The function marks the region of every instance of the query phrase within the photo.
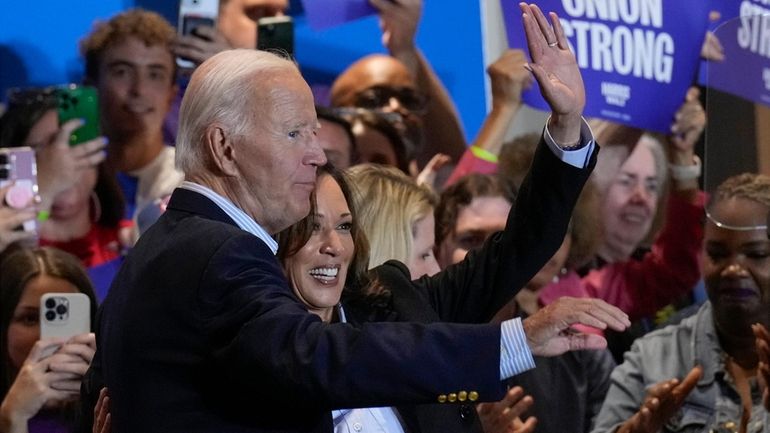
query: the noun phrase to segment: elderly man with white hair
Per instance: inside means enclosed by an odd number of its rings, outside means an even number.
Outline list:
[[[172,195],[166,213],[145,233],[128,256],[100,310],[97,328],[98,351],[90,375],[92,392],[101,381],[110,389],[111,424],[113,432],[330,432],[333,425],[329,409],[385,405],[499,400],[505,393],[500,380],[533,367],[532,355],[552,356],[570,350],[605,347],[606,341],[596,335],[577,335],[566,330],[574,323],[623,329],[629,324],[623,312],[601,301],[569,299],[555,303],[523,321],[519,319],[488,325],[371,323],[358,330],[346,324],[324,324],[294,297],[275,257],[276,243],[270,236],[308,215],[317,167],[327,162],[316,138],[318,124],[311,91],[294,64],[271,54],[249,50],[234,50],[218,54],[202,64],[193,75],[182,104],[176,163],[187,179]],[[564,167],[584,182],[595,160],[596,146],[581,117],[585,99],[579,70],[555,15],[551,15],[552,28],[538,7],[521,4],[533,59],[531,67],[554,111],[543,138]],[[571,153],[579,151],[580,164],[569,163]],[[563,149],[558,143],[567,143],[579,150]]]

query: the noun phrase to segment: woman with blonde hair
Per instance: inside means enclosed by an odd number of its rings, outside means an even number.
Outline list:
[[[423,275],[433,275],[440,270],[433,251],[435,242],[435,229],[434,210],[438,200],[428,187],[418,185],[414,180],[395,168],[372,164],[364,164],[350,168],[347,173],[350,177],[355,192],[353,196],[354,205],[359,213],[359,222],[370,243],[371,249],[369,261],[370,269],[382,264],[389,260],[397,260],[406,264],[413,280]]]

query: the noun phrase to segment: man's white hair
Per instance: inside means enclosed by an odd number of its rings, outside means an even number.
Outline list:
[[[188,175],[206,170],[209,158],[204,145],[206,129],[213,124],[217,124],[224,128],[231,137],[244,136],[250,132],[255,116],[258,95],[269,92],[268,83],[272,77],[289,72],[298,73],[295,63],[265,51],[241,49],[220,52],[197,67],[192,76],[183,98],[180,109],[179,128],[176,141],[176,168]]]

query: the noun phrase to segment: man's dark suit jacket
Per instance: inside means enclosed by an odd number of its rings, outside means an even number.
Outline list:
[[[597,148],[586,169],[578,169],[561,161],[541,142],[536,152],[529,173],[522,183],[513,210],[509,215],[505,230],[492,236],[481,249],[469,253],[465,260],[433,276],[411,281],[408,269],[400,262],[390,261],[372,270],[376,281],[390,292],[386,299],[373,303],[365,299],[354,299],[345,303],[346,313],[352,323],[361,324],[374,320],[403,321],[423,323],[440,322],[479,323],[488,322],[551,258],[562,244],[575,203],[596,162]],[[398,411],[410,433],[422,433],[483,432],[474,407],[466,401],[465,404],[453,405],[440,404],[399,406]]]
[[[439,395],[465,390],[478,392],[479,400],[499,400],[505,391],[499,376],[500,330],[498,325],[465,325],[390,323],[364,325],[360,330],[346,324],[324,325],[317,316],[310,314],[293,295],[274,255],[260,239],[238,228],[231,219],[209,199],[190,190],[176,189],[165,213],[141,238],[118,273],[97,319],[97,351],[90,373],[92,392],[97,392],[100,379],[111,391],[112,432],[331,432],[331,408],[383,406],[435,402]]]

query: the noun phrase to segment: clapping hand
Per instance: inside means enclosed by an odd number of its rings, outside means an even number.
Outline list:
[[[657,433],[667,421],[680,409],[686,398],[694,388],[702,375],[703,369],[699,366],[695,366],[681,382],[677,379],[672,379],[656,384],[651,388],[638,412],[618,429],[616,433]]]
[[[489,403],[482,403],[476,406],[483,429],[484,433],[531,433],[535,428],[537,421],[535,417],[528,417],[526,421],[521,420],[521,415],[532,406],[533,402],[532,396],[525,395],[523,388],[517,386],[509,390],[501,401]]]

